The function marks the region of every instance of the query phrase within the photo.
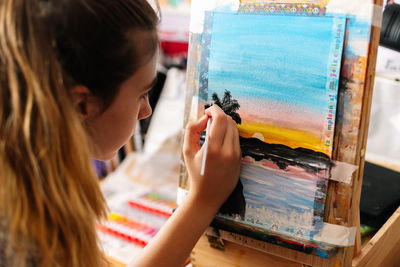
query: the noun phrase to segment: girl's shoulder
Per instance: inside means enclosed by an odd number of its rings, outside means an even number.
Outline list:
[[[3,223],[5,222],[0,220],[0,267],[5,267],[20,266],[21,264],[21,260],[22,260],[9,245],[11,245],[9,243],[8,230],[5,223]],[[26,262],[25,266],[28,267],[34,267],[36,266],[34,258],[31,254],[26,256]]]
[[[7,231],[5,225],[0,220],[0,267],[2,267],[11,266],[9,258],[10,258],[8,244]]]

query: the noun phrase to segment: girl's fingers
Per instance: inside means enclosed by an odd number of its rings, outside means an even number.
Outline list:
[[[234,123],[234,128],[235,126],[233,141],[234,153],[240,157],[241,157],[241,152],[239,136],[239,131],[237,127],[235,121]]]
[[[197,121],[195,122],[188,123],[186,129],[184,140],[183,154],[187,155],[191,155],[197,152],[200,148],[200,134],[205,130],[209,116],[205,115]]]
[[[229,125],[226,135],[225,136],[223,148],[224,151],[229,151],[235,157],[240,157],[241,153],[239,141],[239,135],[236,123],[232,120],[228,123]]]
[[[232,147],[234,136],[236,126],[234,125],[232,120],[229,117],[228,119],[227,128],[223,143],[223,149],[229,151],[233,151],[233,145]]]
[[[209,108],[205,110],[205,114],[211,117],[212,121],[210,129],[209,139],[210,143],[217,146],[221,146],[223,143],[224,138],[226,133],[228,121],[228,118],[226,114],[216,105],[214,105]]]

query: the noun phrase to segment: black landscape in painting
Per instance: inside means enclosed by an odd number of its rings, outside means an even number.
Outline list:
[[[279,144],[270,144],[255,138],[248,138],[240,137],[240,143],[243,157],[248,156],[257,161],[266,160],[270,160],[276,164],[279,168],[284,170],[289,166],[298,166],[309,172],[316,173],[323,170],[328,170],[333,167],[333,163],[328,156],[323,153],[300,147],[296,148],[291,148],[285,145]]]

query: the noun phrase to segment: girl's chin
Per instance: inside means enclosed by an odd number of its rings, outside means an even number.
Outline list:
[[[107,153],[97,153],[94,155],[93,156],[94,159],[102,161],[106,161],[110,160],[114,158],[118,151],[118,150],[115,151]]]

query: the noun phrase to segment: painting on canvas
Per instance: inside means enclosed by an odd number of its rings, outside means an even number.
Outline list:
[[[260,228],[298,237],[310,239],[322,223],[327,171],[329,170],[335,119],[337,91],[345,26],[345,19],[341,17],[314,17],[253,15],[236,13],[211,11],[206,13],[203,33],[199,80],[199,106],[211,102],[220,103],[227,113],[233,112],[238,124],[242,152],[241,183],[237,193],[220,209],[220,217]]]

